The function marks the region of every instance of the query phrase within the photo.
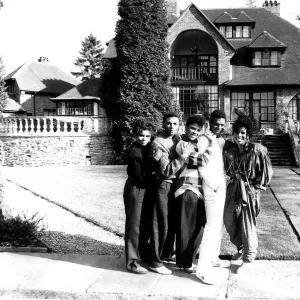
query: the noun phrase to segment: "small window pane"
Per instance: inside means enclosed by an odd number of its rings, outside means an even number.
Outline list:
[[[243,37],[242,26],[236,26],[236,38],[238,38]]]
[[[226,37],[228,38],[232,38],[232,26],[227,26],[226,29]]]
[[[279,65],[278,60],[278,52],[276,51],[271,51],[271,65]]]
[[[221,34],[225,36],[225,26],[220,26],[220,30]]]
[[[243,37],[245,38],[250,37],[250,26],[243,26]]]

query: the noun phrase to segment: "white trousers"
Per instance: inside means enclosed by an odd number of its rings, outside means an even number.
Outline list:
[[[205,203],[206,215],[207,222],[206,222],[202,239],[200,246],[199,257],[197,268],[197,272],[204,272],[212,266],[212,262],[217,261],[219,255],[221,243],[223,227],[224,223],[223,218],[225,199],[226,185],[225,178],[220,179],[220,184],[218,189],[215,193],[210,186],[203,181],[204,203]]]

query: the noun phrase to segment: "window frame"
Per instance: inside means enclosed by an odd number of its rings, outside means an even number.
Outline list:
[[[288,111],[291,116],[291,118],[295,121],[300,121],[300,93],[299,93],[296,95],[289,101],[288,106]],[[295,103],[295,104],[293,103],[294,101]]]
[[[251,25],[236,24],[224,25],[225,24],[218,26],[219,30],[223,36],[229,39],[247,39],[251,38]],[[241,31],[241,36],[236,37],[237,33],[237,27],[241,27],[240,33]],[[246,37],[245,34],[248,33],[248,34]],[[248,30],[245,29],[248,28]],[[230,32],[231,34],[228,33]]]
[[[276,92],[273,90],[253,90],[249,91],[249,90],[245,91],[239,90],[232,90],[230,93],[230,120],[233,121],[238,117],[234,114],[233,109],[236,108],[241,109],[245,111],[246,109],[246,113],[253,113],[253,108],[256,107],[252,104],[255,102],[259,102],[259,122],[276,122]],[[233,100],[237,100],[237,104],[240,100],[240,105],[233,107]],[[237,98],[233,98],[233,94],[237,94]],[[263,104],[263,101],[267,101],[266,105]],[[272,100],[272,106],[270,104]],[[256,93],[256,98],[255,96]],[[259,93],[259,98],[258,96]]]
[[[212,84],[208,84],[206,85],[179,85],[173,86],[176,90],[175,95],[175,99],[178,99],[180,109],[183,113],[183,121],[185,122],[188,118],[190,116],[194,114],[198,113],[196,103],[200,99],[195,99],[194,95],[206,95],[204,97],[208,97],[207,99],[203,99],[204,108],[205,112],[203,113],[210,113],[216,109],[219,109],[220,104],[219,101],[219,90],[218,85]]]
[[[259,68],[276,68],[281,67],[281,51],[276,49],[277,50],[266,48],[268,49],[256,49],[252,51],[252,67]],[[272,57],[272,53],[278,54],[277,55],[277,64],[272,64],[272,59],[274,56]],[[255,56],[259,54],[260,54],[260,58]],[[267,65],[263,62],[268,61]],[[256,63],[260,60],[260,64]],[[268,54],[268,58],[267,56]]]

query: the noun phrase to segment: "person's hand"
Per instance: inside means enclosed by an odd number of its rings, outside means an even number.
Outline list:
[[[208,138],[210,145],[215,141],[216,141],[216,135],[211,132],[206,132],[204,135]]]
[[[185,158],[185,159],[189,156],[192,151],[194,151],[194,147],[188,142],[181,141],[181,142],[177,144],[176,149],[177,154],[183,158]]]

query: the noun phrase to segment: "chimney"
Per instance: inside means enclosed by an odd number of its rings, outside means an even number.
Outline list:
[[[180,11],[178,3],[178,0],[166,0],[166,4],[167,18],[168,20],[173,19],[178,19],[180,16]]]
[[[38,60],[38,62],[48,62],[49,61],[48,57],[45,57],[41,56]]]
[[[267,1],[267,0],[263,3],[263,6],[264,8],[278,16],[280,16],[280,3],[275,0],[276,1],[269,0],[271,1]]]

